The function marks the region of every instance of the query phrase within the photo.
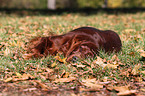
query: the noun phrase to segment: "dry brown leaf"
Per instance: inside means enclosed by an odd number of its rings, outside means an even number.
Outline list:
[[[95,89],[102,89],[103,87],[103,85],[99,84],[95,84],[87,82],[85,83],[80,83],[83,85],[90,88]]]
[[[131,73],[134,75],[138,75],[139,73],[139,68],[141,68],[141,64],[138,64],[137,66],[136,64]]]
[[[120,87],[116,86],[107,86],[108,91],[109,90],[113,90],[113,89],[120,92],[123,92],[130,89],[129,88],[128,86],[118,86]]]
[[[98,65],[103,67],[103,69],[106,65],[103,61],[103,59],[98,56],[97,55],[97,59],[92,63],[97,64],[98,64]]]
[[[53,76],[49,76],[48,79],[51,81],[56,79],[57,77],[57,75],[51,75]]]
[[[63,78],[68,78],[70,74],[69,72],[65,72],[65,75],[64,73]]]
[[[104,77],[103,80],[103,82],[107,82],[108,81],[108,77]]]
[[[8,56],[11,52],[9,48],[7,46],[4,52],[4,56]]]
[[[129,90],[129,86],[121,86],[119,87],[113,87],[113,89],[117,90],[115,91],[123,92],[127,90]]]
[[[70,82],[74,80],[76,80],[76,78],[74,77],[71,77],[67,78],[63,78],[57,79],[54,81],[52,81],[56,83],[61,82]]]
[[[15,73],[17,77],[21,77],[22,75],[19,73],[17,72]]]
[[[92,88],[86,88],[88,89],[84,88],[79,88],[79,91],[89,92],[93,92],[101,90],[99,89],[94,87]]]
[[[64,70],[62,70],[62,74],[59,76],[62,78],[66,71]]]
[[[145,52],[140,54],[141,56],[145,57]]]
[[[113,55],[110,61],[113,61],[111,62],[115,61],[119,61],[119,57],[118,59],[117,55]]]
[[[127,90],[117,93],[118,96],[129,96],[134,94],[138,91],[136,90]]]
[[[94,79],[86,79],[81,81],[83,82],[80,82],[81,84],[85,86],[93,89],[98,88],[99,89],[103,88],[103,85],[102,84],[98,84],[96,80],[96,78],[92,78]]]
[[[4,79],[4,82],[10,82],[14,79],[11,77],[9,79],[8,77],[5,81]]]
[[[101,59],[98,55],[97,58],[94,62],[97,64],[104,63],[102,57]]]
[[[136,82],[137,80],[140,84],[143,80],[143,78],[142,77],[136,77]]]
[[[48,89],[50,88],[46,85],[42,83],[41,82],[41,81],[36,80],[33,82],[35,82],[43,89]]]
[[[6,80],[3,81],[6,82],[11,82],[12,81],[13,82],[18,81],[22,81],[30,79],[34,79],[36,77],[33,77],[33,76],[29,74],[25,74],[21,75],[21,74],[16,72],[16,76],[11,77],[6,79]]]
[[[49,73],[55,72],[54,71],[54,70],[49,68],[45,68],[45,70]]]
[[[21,77],[17,78],[13,78],[12,81],[15,81],[13,82],[18,81],[28,80],[29,79],[29,75],[25,74],[24,73]]]
[[[87,79],[82,79],[82,83],[83,82],[96,83],[96,81],[97,83],[96,78],[90,78],[92,79],[89,78]]]
[[[60,56],[55,56],[54,58],[59,61],[63,63],[66,63],[66,59],[68,58],[63,58],[62,60]]]
[[[131,52],[127,55],[135,55],[135,52]]]
[[[139,49],[136,51],[143,53],[145,53],[145,51],[143,49]]]
[[[145,92],[145,88],[141,88],[140,90],[144,92]]]
[[[55,62],[51,64],[51,67],[54,67],[58,64]]]
[[[46,80],[47,78],[47,77],[40,74],[41,75],[39,75],[41,79]]]
[[[86,67],[86,65],[77,65],[78,68],[82,68]]]
[[[107,64],[104,63],[104,59],[103,59],[97,56],[97,60],[96,60],[93,63],[98,64],[100,66],[104,68],[112,68],[112,69],[116,69],[118,65],[116,62],[113,62],[115,60],[119,61],[118,57],[116,55],[114,55],[111,60],[107,61]],[[110,64],[109,62],[112,62],[112,64]],[[114,64],[113,64],[114,63]]]
[[[117,87],[115,86],[109,87],[108,85],[107,89],[112,90],[114,89],[115,90],[120,92],[116,94],[119,96],[123,96],[135,94],[137,91],[135,90],[129,90],[129,86],[121,86]]]
[[[141,71],[141,73],[145,74],[145,71]]]
[[[125,29],[125,32],[135,32],[137,30],[133,29]]]
[[[117,64],[106,64],[105,68],[116,69],[118,68],[116,67],[120,65]]]
[[[34,53],[31,53],[27,54],[23,54],[22,58],[23,57],[26,61],[27,60],[31,58],[32,58],[33,54]]]
[[[22,90],[25,91],[30,91],[30,92],[38,89],[36,88],[29,88]]]
[[[24,74],[20,77],[24,79],[29,79],[29,74]]]
[[[30,79],[34,79],[35,77],[29,74],[26,75],[28,75]]]

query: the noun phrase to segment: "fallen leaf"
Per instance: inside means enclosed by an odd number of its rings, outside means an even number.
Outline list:
[[[125,95],[129,96],[127,95],[132,95],[136,93],[138,91],[136,90],[129,90],[129,86],[122,86],[116,87],[118,86],[111,86],[113,87],[108,86],[107,89],[112,90],[114,89],[115,90],[119,92],[119,93],[116,94],[119,96],[127,96]]]
[[[86,65],[77,65],[78,68],[82,68],[86,67]]]
[[[83,81],[79,83],[81,83],[81,85],[94,89],[96,88],[99,89],[103,88],[103,85],[101,84],[97,84],[96,78],[92,79],[88,79],[82,80]]]
[[[106,67],[111,69],[115,69],[118,68],[116,67],[120,65],[117,64],[106,64],[105,69]]]
[[[115,91],[123,92],[127,90],[129,90],[129,86],[121,86],[119,87],[113,87],[113,89],[117,90]]]
[[[93,63],[97,64],[102,67],[104,68],[106,65],[103,61],[103,59],[98,56],[97,57],[97,58]]]
[[[141,56],[145,57],[145,52],[140,54]]]
[[[4,52],[4,56],[7,56],[11,53],[9,48],[7,46]]]
[[[48,78],[46,76],[40,75],[39,75],[41,79],[46,80]]]
[[[145,92],[145,88],[141,88],[140,90],[144,92]]]
[[[70,74],[69,72],[65,72],[65,75],[64,73],[63,78],[68,78]]]
[[[61,82],[70,82],[74,80],[76,80],[76,78],[74,77],[71,77],[67,78],[61,78],[57,79],[54,81],[52,81],[56,83]]]
[[[8,77],[5,81],[4,79],[4,82],[10,82],[14,79],[11,77],[9,79]]]
[[[141,71],[141,73],[145,74],[145,71]]]
[[[20,77],[24,79],[29,79],[29,74],[24,74]]]
[[[30,91],[30,92],[38,89],[36,88],[29,88],[22,90],[25,91]]]
[[[54,70],[49,68],[45,68],[45,70],[49,73],[55,72],[54,71]]]
[[[26,74],[24,74],[20,77],[18,78],[14,78],[11,80],[15,82],[16,81],[22,81],[30,79],[28,78],[30,77]]]
[[[127,55],[135,55],[135,52],[131,52]]]
[[[28,53],[30,54],[23,54],[22,58],[23,57],[26,61],[27,60],[33,57],[33,53]]]
[[[54,58],[63,63],[66,63],[66,60],[67,58],[60,59],[62,58],[59,56],[55,56]]]
[[[58,64],[55,62],[51,64],[51,66],[52,68],[56,66]]]
[[[53,76],[49,76],[48,79],[51,81],[56,79],[57,77],[57,75],[51,75]]]
[[[138,90],[127,90],[117,93],[118,96],[127,96],[135,94],[137,91]]]
[[[119,61],[119,57],[118,59],[117,55],[113,55],[110,61],[113,61],[111,62],[115,61]]]
[[[50,89],[48,86],[42,83],[41,82],[41,81],[36,80],[33,82],[35,82],[43,89]]]
[[[103,82],[107,82],[108,81],[108,77],[104,77]]]
[[[3,81],[6,82],[12,82],[10,81],[14,82],[18,81],[22,81],[30,79],[34,79],[36,77],[33,77],[33,76],[29,74],[25,74],[21,75],[21,74],[16,72],[16,76],[11,77],[6,79],[6,80]]]
[[[70,74],[69,72],[64,72],[61,76],[61,77],[66,78],[68,78]]]
[[[141,68],[141,64],[138,64],[137,66],[136,64],[131,73],[134,75],[138,75],[139,73],[139,68]]]
[[[143,81],[142,77],[136,77],[137,81],[141,83]]]
[[[89,79],[90,78],[86,79],[82,79],[82,83],[83,82],[96,83],[96,81],[97,83],[96,78],[93,78]]]
[[[62,70],[62,74],[59,76],[62,78],[66,71],[64,70]]]
[[[15,72],[16,76],[21,77],[22,75],[20,73],[16,72],[16,74]]]
[[[93,92],[101,90],[98,88],[93,87],[92,89],[92,87],[90,88],[85,89],[87,88],[79,88],[79,91],[89,92]]]
[[[94,89],[98,88],[96,89],[102,89],[103,87],[104,86],[100,84],[96,84],[85,82],[87,83],[83,83],[81,84],[87,87],[91,87],[90,88]]]
[[[135,32],[135,29],[125,29],[125,32]]]

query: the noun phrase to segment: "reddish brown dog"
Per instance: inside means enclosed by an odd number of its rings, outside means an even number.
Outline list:
[[[106,31],[99,30],[95,28],[89,27],[82,27],[77,29],[76,29],[69,32],[63,35],[55,36],[44,37],[40,37],[34,38],[31,42],[30,51],[32,52],[31,57],[38,57],[47,56],[48,54],[55,55],[56,55],[56,53],[60,52],[64,54],[64,56],[68,58],[67,60],[69,60],[73,57],[75,56],[83,58],[87,56],[91,56],[93,57],[101,49],[105,50],[105,52],[118,52],[120,51],[122,46],[121,41],[118,35],[114,32],[110,30],[106,30]]]

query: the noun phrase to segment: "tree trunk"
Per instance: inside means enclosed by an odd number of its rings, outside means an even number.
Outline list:
[[[104,6],[102,7],[107,8],[108,6],[108,0],[104,0]]]
[[[52,10],[56,9],[56,0],[47,0],[47,5],[48,9],[54,9]]]

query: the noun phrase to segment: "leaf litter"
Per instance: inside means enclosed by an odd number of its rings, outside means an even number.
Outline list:
[[[27,46],[26,46],[30,39],[36,36],[49,36],[51,32],[55,30],[56,34],[60,34],[61,30],[66,30],[66,32],[73,28],[77,28],[81,25],[77,24],[73,27],[65,22],[61,22],[67,17],[66,16],[58,17],[54,16],[50,17],[27,16],[22,18],[16,18],[16,19],[9,17],[9,25],[1,25],[0,30],[4,33],[6,37],[2,37],[0,45],[0,54],[1,58],[11,58],[1,63],[0,64],[5,65],[5,66],[0,67],[0,74],[2,74],[0,81],[0,95],[6,92],[10,91],[15,92],[18,88],[21,93],[27,92],[31,92],[36,94],[34,95],[49,94],[51,95],[63,92],[67,90],[71,91],[71,95],[75,96],[80,95],[93,94],[91,95],[99,94],[104,95],[108,95],[115,94],[121,96],[135,95],[140,96],[145,95],[145,70],[144,61],[140,63],[136,63],[132,62],[133,64],[129,66],[125,63],[124,63],[122,59],[120,60],[118,55],[114,55],[109,58],[100,56],[96,56],[92,61],[92,59],[80,60],[73,62],[66,62],[66,58],[58,54],[54,57],[52,56],[45,58],[47,59],[42,58],[38,60],[27,60],[27,56],[29,56],[32,54],[27,54],[25,50],[26,50]],[[135,29],[130,27],[134,26],[133,23],[137,23],[144,22],[141,20],[134,20],[133,17],[125,16],[127,17],[121,16],[122,17],[102,15],[103,17],[110,18],[115,18],[116,22],[120,22],[119,18],[121,19],[125,27],[122,31],[121,38],[125,47],[128,42],[130,48],[134,47],[135,50],[132,50],[128,52],[124,51],[125,49],[124,47],[123,51],[127,53],[122,52],[121,55],[124,54],[132,58],[138,53],[141,58],[145,58],[145,50],[143,44],[141,46],[135,45],[141,43],[139,41],[144,42],[143,31],[144,33],[144,27],[140,30]],[[110,24],[110,21],[106,21],[109,19],[98,19],[101,17],[92,17],[100,21],[97,22],[102,22],[99,26],[104,29],[104,24]],[[56,27],[51,26],[54,24],[48,24],[44,20],[52,22],[51,19],[54,20],[58,19],[62,24],[58,24],[54,23]],[[73,22],[76,22],[79,18],[79,16],[75,16],[73,19]],[[93,19],[89,19],[92,25],[96,23]],[[132,20],[130,21],[132,25],[128,25],[128,20]],[[67,18],[68,23],[72,21],[71,19]],[[134,42],[134,44],[130,43],[129,44],[130,40]],[[69,14],[71,18],[74,16]],[[127,60],[127,57],[122,58]],[[39,22],[40,19],[43,22]],[[36,20],[36,22],[31,20]],[[83,19],[87,19],[83,17]],[[116,25],[112,23],[112,25]]]

